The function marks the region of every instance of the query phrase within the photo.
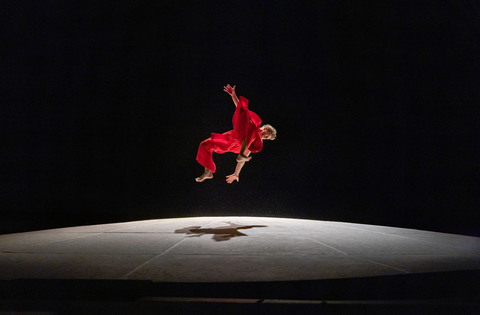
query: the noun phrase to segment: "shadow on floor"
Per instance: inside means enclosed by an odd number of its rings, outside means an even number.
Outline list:
[[[225,226],[209,228],[201,228],[201,226],[197,226],[185,227],[186,228],[176,230],[175,233],[184,233],[190,236],[187,237],[199,237],[203,235],[209,234],[213,234],[212,238],[216,241],[225,241],[229,240],[234,237],[245,236],[249,236],[239,231],[240,230],[249,229],[253,228],[262,227],[268,227],[265,225],[240,225],[230,222],[224,222],[230,225]]]

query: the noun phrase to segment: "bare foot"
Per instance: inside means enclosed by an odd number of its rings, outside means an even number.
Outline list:
[[[198,182],[202,182],[207,179],[211,179],[213,178],[213,174],[210,170],[206,169],[204,173],[199,177],[198,177],[194,179]]]
[[[247,156],[241,154],[240,153],[237,157],[236,161],[239,162],[246,162],[250,161],[252,157],[250,156],[247,157]]]

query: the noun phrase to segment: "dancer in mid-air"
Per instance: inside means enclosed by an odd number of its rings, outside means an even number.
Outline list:
[[[222,134],[212,133],[211,137],[201,142],[198,151],[196,160],[205,167],[205,171],[201,176],[196,178],[196,182],[202,182],[207,179],[211,179],[216,170],[216,167],[213,161],[213,152],[222,154],[226,152],[238,153],[237,160],[237,165],[234,174],[227,176],[226,180],[229,184],[236,180],[238,183],[240,172],[246,162],[251,161],[250,153],[256,153],[262,150],[263,146],[263,140],[274,140],[276,137],[276,130],[269,124],[260,127],[261,121],[260,117],[256,114],[248,109],[248,100],[241,96],[238,99],[235,92],[235,86],[231,87],[229,84],[223,88],[232,98],[236,108],[232,121],[233,123],[233,130],[226,132]]]

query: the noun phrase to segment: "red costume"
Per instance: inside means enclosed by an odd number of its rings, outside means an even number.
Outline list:
[[[261,151],[263,147],[263,142],[260,131],[261,120],[259,116],[248,109],[248,100],[240,95],[238,104],[232,120],[233,126],[233,130],[226,132],[222,134],[212,133],[211,137],[201,142],[197,155],[197,161],[203,166],[215,173],[216,167],[213,161],[213,152],[222,154],[226,152],[240,153],[242,140],[245,139],[247,149],[253,153]]]

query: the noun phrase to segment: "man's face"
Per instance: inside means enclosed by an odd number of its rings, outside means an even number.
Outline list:
[[[261,131],[261,135],[263,140],[269,140],[271,136],[271,135],[270,131],[266,128],[262,128]]]

